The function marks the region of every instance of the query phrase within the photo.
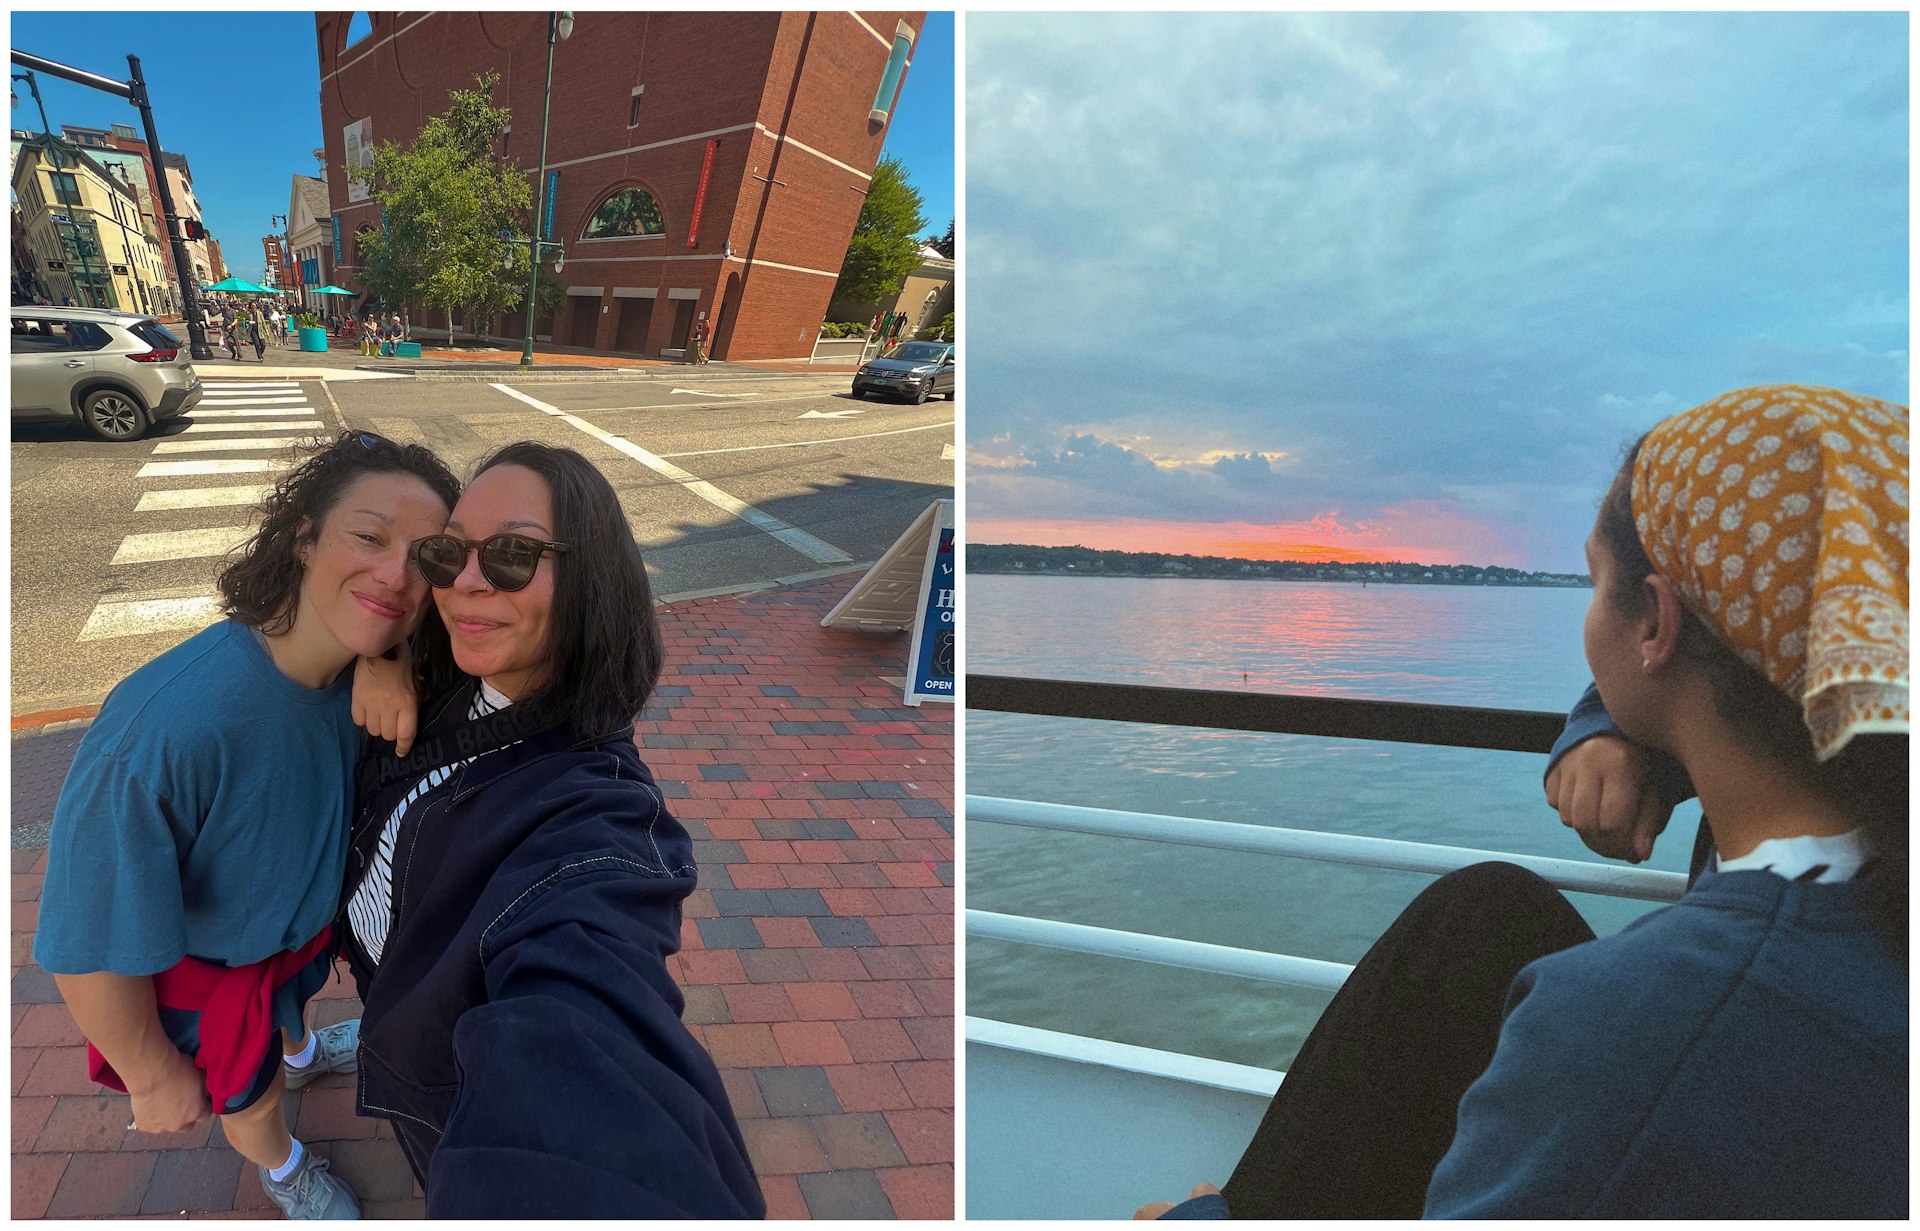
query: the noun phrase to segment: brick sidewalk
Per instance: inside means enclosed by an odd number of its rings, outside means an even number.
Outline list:
[[[637,728],[638,745],[696,844],[701,886],[688,901],[681,954],[670,960],[687,997],[685,1019],[719,1064],[774,1218],[954,1217],[953,713],[951,706],[904,707],[899,685],[908,639],[819,628],[818,621],[855,581],[852,575],[785,589],[679,603],[663,610],[669,662],[658,694]],[[274,1217],[250,1167],[208,1125],[178,1137],[129,1132],[125,1096],[101,1094],[85,1075],[83,1041],[30,950],[47,853],[43,847],[13,851],[12,1217]],[[419,1217],[424,1205],[385,1122],[355,1116],[352,1079],[336,1075],[288,1097],[294,1130],[356,1188],[368,1217]],[[344,973],[317,1000],[318,1025],[356,1016],[360,1006]],[[16,780],[16,829],[24,802]]]

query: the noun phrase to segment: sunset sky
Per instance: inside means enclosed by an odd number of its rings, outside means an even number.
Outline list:
[[[1585,572],[1581,544],[1625,444],[1663,417],[1733,388],[1774,381],[1833,385],[1904,404],[1908,401],[1907,20],[1906,14],[972,14],[967,19],[966,381],[969,540],[1299,559],[1397,559]]]

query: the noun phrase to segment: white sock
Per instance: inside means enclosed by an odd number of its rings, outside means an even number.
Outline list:
[[[280,1166],[269,1170],[269,1176],[275,1183],[284,1181],[300,1163],[304,1156],[304,1148],[299,1139],[293,1137],[291,1151],[287,1161]]]
[[[285,1063],[294,1068],[302,1068],[312,1063],[315,1057],[317,1046],[317,1035],[309,1032],[305,1047],[298,1053],[285,1055]]]

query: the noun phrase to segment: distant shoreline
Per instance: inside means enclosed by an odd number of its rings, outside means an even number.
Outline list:
[[[1407,562],[1321,563],[1105,551],[1074,547],[1055,548],[1026,545],[967,544],[966,571],[971,574],[992,575],[1141,578],[1145,579],[1322,582],[1371,584],[1528,587],[1533,588],[1592,588],[1587,575],[1525,571],[1497,566],[1433,565]]]

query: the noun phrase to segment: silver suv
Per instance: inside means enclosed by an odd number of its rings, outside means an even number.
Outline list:
[[[102,440],[121,441],[139,438],[157,421],[182,413],[201,400],[202,389],[185,345],[150,315],[71,307],[16,305],[11,308],[12,344],[11,356],[12,416],[14,422],[78,420]]]

